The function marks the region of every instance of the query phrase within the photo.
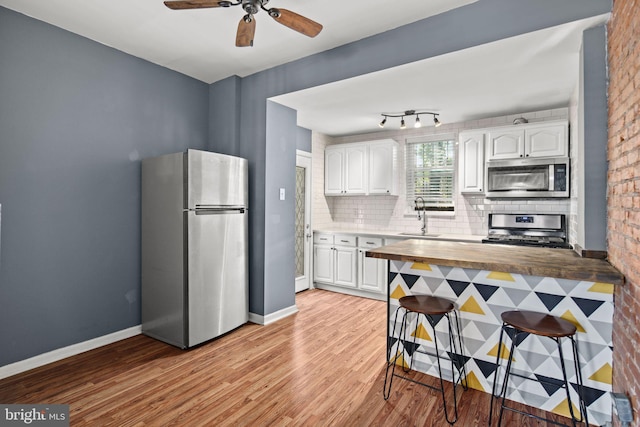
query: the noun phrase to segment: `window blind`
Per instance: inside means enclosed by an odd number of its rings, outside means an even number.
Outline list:
[[[454,210],[454,168],[455,146],[453,140],[445,140],[422,142],[406,142],[406,192],[408,207],[413,208],[416,197],[423,197],[426,210]]]

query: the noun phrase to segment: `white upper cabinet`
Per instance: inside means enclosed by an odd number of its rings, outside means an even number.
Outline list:
[[[559,123],[554,125],[547,124],[531,125],[525,129],[525,155],[529,157],[568,157],[568,127],[566,123]]]
[[[485,131],[472,131],[470,132],[461,132],[459,135],[459,143],[458,147],[459,151],[459,191],[462,193],[482,193],[484,186],[484,155]]]
[[[488,129],[487,154],[488,160],[513,159],[527,157],[568,157],[568,121],[554,121],[552,122],[542,122],[530,124],[523,124],[509,127]]]
[[[490,160],[508,159],[524,157],[524,129],[491,129],[488,134],[488,156]]]
[[[369,176],[369,194],[378,194],[397,195],[396,175],[397,155],[397,143],[391,139],[369,144],[369,166],[368,170]]]
[[[325,151],[325,195],[353,195],[382,194],[397,195],[395,179],[397,152],[397,143],[391,139],[381,141],[348,144],[341,144],[327,147]]]

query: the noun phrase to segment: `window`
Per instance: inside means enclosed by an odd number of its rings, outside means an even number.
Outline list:
[[[441,136],[436,140],[419,139],[406,142],[406,195],[408,207],[413,210],[416,198],[422,197],[426,210],[439,211],[454,211],[454,172],[455,144],[453,135]]]

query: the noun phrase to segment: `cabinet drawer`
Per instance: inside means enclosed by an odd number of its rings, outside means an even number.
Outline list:
[[[348,235],[342,235],[336,234],[334,237],[334,244],[337,246],[356,246],[356,236]]]
[[[314,243],[317,244],[333,244],[334,242],[334,235],[330,234],[314,233]]]
[[[369,237],[365,237],[362,236],[358,237],[358,246],[364,248],[377,248],[381,246],[382,246],[382,238]]]

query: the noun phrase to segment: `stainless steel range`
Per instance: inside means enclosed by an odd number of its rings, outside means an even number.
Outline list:
[[[571,245],[567,241],[567,234],[566,217],[562,214],[489,214],[489,229],[487,238],[482,240],[483,243],[491,243],[554,248],[566,248],[570,249]]]

